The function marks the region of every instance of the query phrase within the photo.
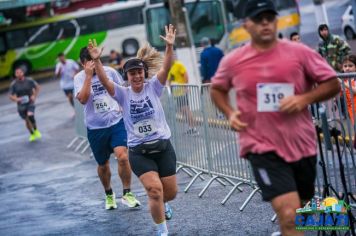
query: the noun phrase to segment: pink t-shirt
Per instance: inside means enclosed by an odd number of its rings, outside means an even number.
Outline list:
[[[238,109],[241,113],[240,120],[249,124],[246,130],[240,133],[240,155],[244,156],[248,153],[262,153],[273,151],[287,162],[294,162],[299,160],[304,157],[316,155],[316,135],[309,111],[306,109],[299,113],[292,115],[280,112],[257,112],[257,94],[256,83],[290,83],[294,84],[294,94],[302,94],[312,89],[312,85],[337,77],[334,71],[319,54],[304,45],[283,40],[279,40],[275,47],[264,52],[258,52],[248,44],[241,48],[236,49],[223,58],[215,75],[212,80],[213,85],[217,85],[227,90],[233,87],[237,94],[236,98]]]

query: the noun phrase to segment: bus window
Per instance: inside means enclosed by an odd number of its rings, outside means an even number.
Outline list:
[[[25,46],[34,45],[51,41],[55,40],[52,33],[49,29],[49,24],[46,25],[29,28],[28,31],[27,29],[29,38]]]
[[[80,34],[82,35],[91,34],[94,32],[96,32],[97,16],[93,17],[94,16],[90,16],[86,17],[78,18],[77,21],[80,27]],[[98,28],[100,25],[102,24],[98,24]]]
[[[24,46],[28,37],[26,30],[14,30],[16,31],[12,31],[6,32],[6,39],[8,43],[9,48],[12,49],[19,48]]]
[[[148,39],[152,46],[159,48],[162,48],[164,45],[163,41],[159,38],[159,35],[164,35],[163,30],[165,25],[169,24],[170,20],[169,12],[166,8],[162,7],[158,8],[153,8],[148,10],[147,13],[147,19],[148,25],[147,23],[148,36],[147,34]]]
[[[207,37],[218,43],[223,36],[224,32],[224,27],[223,18],[221,14],[221,7],[219,3],[215,1],[210,2],[206,2],[194,3],[186,4],[189,14],[194,43],[198,46],[202,37]]]
[[[127,9],[109,13],[104,14],[105,20],[105,22],[107,26],[107,29],[111,29],[128,26],[138,24],[142,24],[142,21],[140,16],[141,10],[143,8],[130,8],[132,9]]]
[[[6,51],[5,40],[3,36],[1,34],[0,39],[0,54],[4,54]]]
[[[60,40],[74,37],[75,35],[76,29],[76,25],[74,24],[70,21],[60,21],[62,22],[57,22],[52,24],[51,28],[52,40]]]

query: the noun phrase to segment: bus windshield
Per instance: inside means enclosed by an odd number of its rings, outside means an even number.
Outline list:
[[[213,42],[220,42],[225,32],[224,19],[222,13],[222,7],[219,1],[193,1],[191,2],[186,2],[185,7],[187,8],[190,25],[192,32],[193,40],[195,45],[198,46],[201,38],[206,37],[210,38]],[[150,44],[155,47],[160,48],[164,47],[164,42],[158,36],[164,34],[163,30],[165,25],[170,24],[170,15],[169,10],[161,4],[162,5],[149,7],[146,10],[146,20],[147,34]]]

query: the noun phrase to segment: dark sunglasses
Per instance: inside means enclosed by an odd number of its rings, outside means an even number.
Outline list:
[[[272,22],[276,19],[276,15],[274,14],[259,14],[259,15],[252,17],[251,18],[251,19],[254,23],[258,24],[262,23],[264,19],[268,21],[268,22]]]

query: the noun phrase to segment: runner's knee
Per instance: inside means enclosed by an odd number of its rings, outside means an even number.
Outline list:
[[[153,185],[146,187],[147,193],[150,199],[157,200],[157,201],[162,199],[163,194],[163,190],[161,186]]]
[[[120,165],[126,165],[128,162],[128,156],[127,149],[120,149],[116,151],[115,150],[115,154],[117,157],[118,161]]]
[[[281,208],[278,213],[280,221],[284,223],[283,224],[287,226],[288,225],[294,225],[296,213],[296,209],[290,206],[285,206]]]
[[[165,201],[170,201],[174,199],[176,197],[177,193],[177,188],[175,187],[173,188],[168,191],[164,192],[164,195]]]
[[[107,160],[103,163],[98,165],[98,170],[101,171],[110,171],[110,169],[109,160]]]

